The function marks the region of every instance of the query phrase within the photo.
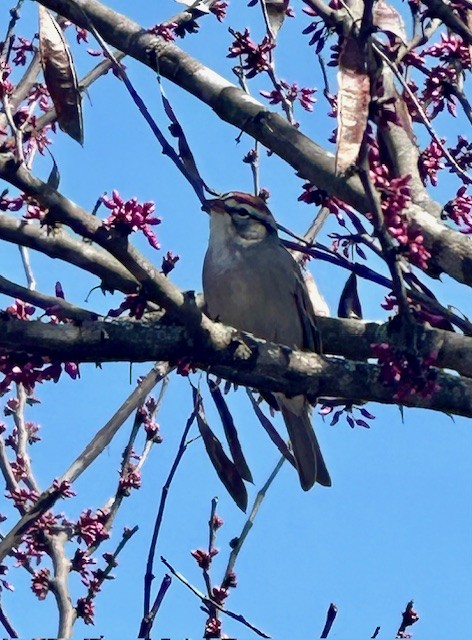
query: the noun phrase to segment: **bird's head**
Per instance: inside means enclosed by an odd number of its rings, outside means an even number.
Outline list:
[[[275,220],[267,206],[262,198],[247,193],[234,191],[224,194],[218,198],[205,201],[203,207],[210,214],[212,222],[212,229],[218,229],[218,233],[223,233],[246,242],[256,242],[260,241],[269,235],[277,235],[277,228]]]

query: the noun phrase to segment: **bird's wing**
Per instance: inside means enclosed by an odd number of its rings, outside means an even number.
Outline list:
[[[321,353],[322,351],[321,336],[318,328],[316,324],[316,319],[312,304],[301,271],[296,279],[294,293],[295,303],[303,333],[303,348],[314,352]]]

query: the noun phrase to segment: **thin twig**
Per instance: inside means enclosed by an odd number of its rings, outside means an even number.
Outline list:
[[[158,538],[163,517],[170,486],[183,456],[189,443],[187,441],[188,434],[196,416],[195,410],[193,410],[186,423],[173,464],[161,492],[161,496],[149,550],[144,581],[144,607],[143,618],[148,614],[150,610],[151,588],[154,577],[153,571],[154,559]]]
[[[19,638],[19,636],[9,619],[0,601],[0,624],[2,624],[4,628],[11,638]]]
[[[53,314],[61,319],[67,318],[79,321],[94,320],[101,318],[100,314],[82,308],[72,304],[61,298],[54,296],[50,296],[27,288],[12,282],[0,275],[0,293],[16,298],[33,305]]]
[[[216,530],[214,524],[215,522],[216,506],[217,508],[218,498],[214,497],[211,502],[211,509],[209,521],[208,523],[209,527],[209,533],[208,554],[211,559],[213,554],[213,550],[215,546]],[[211,597],[212,591],[212,585],[210,572],[208,567],[203,566],[202,570],[205,583],[207,590],[208,595]]]
[[[158,593],[148,614],[143,617],[138,635],[138,638],[149,638],[154,621],[161,605],[164,597],[171,584],[172,580],[171,576],[170,577],[167,573],[162,580]]]
[[[99,577],[94,585],[89,587],[87,598],[91,599],[95,597],[100,589],[96,587],[100,587],[110,574],[117,564],[116,559],[124,547],[139,529],[138,524],[131,529],[126,529],[123,531],[122,538],[116,549],[110,557],[107,557],[107,567],[101,572]]]
[[[128,442],[123,453],[118,485],[114,496],[108,502],[106,506],[108,513],[105,525],[110,530],[123,499],[130,494],[122,490],[121,484],[121,480],[126,476],[132,452],[133,452],[133,446],[142,423],[141,409],[146,400],[144,397],[142,403],[137,407],[135,417]],[[155,442],[152,438],[147,438],[144,447],[143,453],[140,455],[138,464],[134,468],[135,473],[139,473],[146,461]],[[153,418],[161,404],[168,386],[169,378],[165,377],[162,383],[158,401],[155,409],[152,414]],[[97,549],[98,543],[89,550],[91,554]]]
[[[25,0],[18,0],[16,7],[10,11],[10,20],[7,28],[7,32],[5,37],[3,40],[3,44],[0,53],[0,61],[4,62],[8,62],[8,54],[10,50],[12,40],[14,36],[14,29],[17,22],[20,18],[19,12],[24,1]]]
[[[223,583],[228,579],[229,575],[233,572],[235,563],[242,547],[254,523],[255,518],[264,499],[270,486],[278,474],[285,460],[285,459],[282,455],[277,464],[264,485],[259,491],[256,496],[251,512],[246,521],[234,547],[230,555],[224,576]]]
[[[19,383],[16,386],[16,394],[18,402],[13,414],[13,418],[16,428],[17,436],[16,451],[17,459],[21,459],[24,473],[23,481],[29,489],[37,494],[40,494],[40,488],[34,476],[31,465],[31,461],[28,452],[28,444],[29,434],[27,425],[25,419],[25,412],[27,395],[23,384]]]
[[[115,414],[107,423],[93,438],[64,474],[56,481],[59,485],[65,482],[73,483],[94,461],[111,441],[123,424],[151,390],[168,372],[168,364],[160,363],[154,367],[133,391]],[[39,497],[35,503],[29,510],[13,527],[0,543],[0,563],[12,548],[20,543],[21,537],[34,522],[49,509],[50,509],[61,496],[61,494],[52,483]]]
[[[8,458],[4,437],[0,435],[0,470],[2,474],[5,481],[5,485],[7,492],[11,493],[17,489],[18,484],[12,469],[11,464]]]
[[[207,597],[192,585],[184,576],[174,569],[172,565],[161,555],[161,560],[166,567],[170,570],[172,574],[193,592],[202,602],[207,608],[210,604],[215,607],[224,614],[236,620],[253,631],[262,638],[269,638],[272,637],[256,627],[248,621],[246,619],[243,615],[234,613],[230,610],[224,608],[217,602]]]
[[[162,152],[170,158],[174,164],[194,190],[198,198],[203,204],[204,198],[201,181],[199,182],[191,175],[186,165],[182,160],[179,155],[169,143],[149,111],[145,103],[132,84],[126,72],[124,67],[116,58],[108,45],[95,28],[89,17],[78,4],[74,4],[82,13],[88,25],[88,28],[94,36],[106,56],[111,62],[125,86],[138,109],[151,129],[154,135],[159,142],[162,148]]]

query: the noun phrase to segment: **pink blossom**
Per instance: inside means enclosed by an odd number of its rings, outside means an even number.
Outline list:
[[[94,625],[94,605],[93,601],[89,598],[79,598],[76,605],[77,617],[83,619],[86,625]]]
[[[463,232],[468,234],[472,233],[472,196],[466,194],[467,187],[462,185],[458,190],[455,198],[450,201],[444,208],[444,214],[455,222],[460,227]]]
[[[100,542],[108,538],[109,534],[106,528],[105,524],[108,514],[101,510],[94,514],[90,508],[82,513],[77,522],[76,526],[76,530],[79,541],[83,539],[87,546],[91,546]]]
[[[125,235],[141,230],[154,248],[159,249],[160,247],[158,240],[151,228],[151,226],[157,225],[161,222],[160,218],[152,216],[156,205],[151,201],[145,202],[141,204],[134,198],[124,201],[116,190],[113,190],[111,198],[102,195],[102,202],[112,212],[109,217],[103,221],[103,225],[108,228],[115,228]]]
[[[166,42],[171,42],[175,40],[175,30],[178,26],[178,24],[174,22],[162,24],[157,24],[153,27],[147,30],[152,34],[163,38]]]
[[[12,48],[16,53],[13,59],[13,64],[20,66],[24,66],[27,61],[27,54],[34,53],[34,48],[31,42],[25,38],[20,36],[16,36],[14,41],[19,43],[12,46]]]
[[[218,549],[214,548],[209,552],[202,549],[198,549],[191,552],[191,554],[195,559],[199,567],[205,570],[208,570],[210,566],[213,557],[219,553]]]
[[[246,28],[244,33],[238,32],[231,32],[235,39],[231,46],[227,57],[232,58],[242,56],[244,60],[242,67],[246,72],[246,77],[251,78],[260,73],[268,70],[271,66],[271,50],[275,47],[275,43],[266,35],[259,46],[251,39],[249,30]]]
[[[270,104],[277,104],[283,101],[284,98],[292,104],[297,100],[306,111],[313,111],[313,105],[317,100],[312,96],[316,93],[316,89],[306,88],[308,87],[299,88],[296,83],[289,84],[281,79],[280,84],[280,89],[275,89],[269,92],[267,91],[260,91],[260,94],[269,100]]]
[[[50,572],[46,567],[35,572],[32,578],[31,588],[39,600],[44,600],[49,592],[50,582]]]
[[[219,0],[213,3],[209,8],[210,12],[214,14],[219,22],[222,22],[226,16],[228,4],[229,3],[223,0]]]

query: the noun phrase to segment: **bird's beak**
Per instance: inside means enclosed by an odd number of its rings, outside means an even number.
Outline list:
[[[202,206],[202,210],[209,214],[212,212],[220,213],[224,213],[224,206],[223,202],[219,197],[214,199],[210,199],[203,201]]]

